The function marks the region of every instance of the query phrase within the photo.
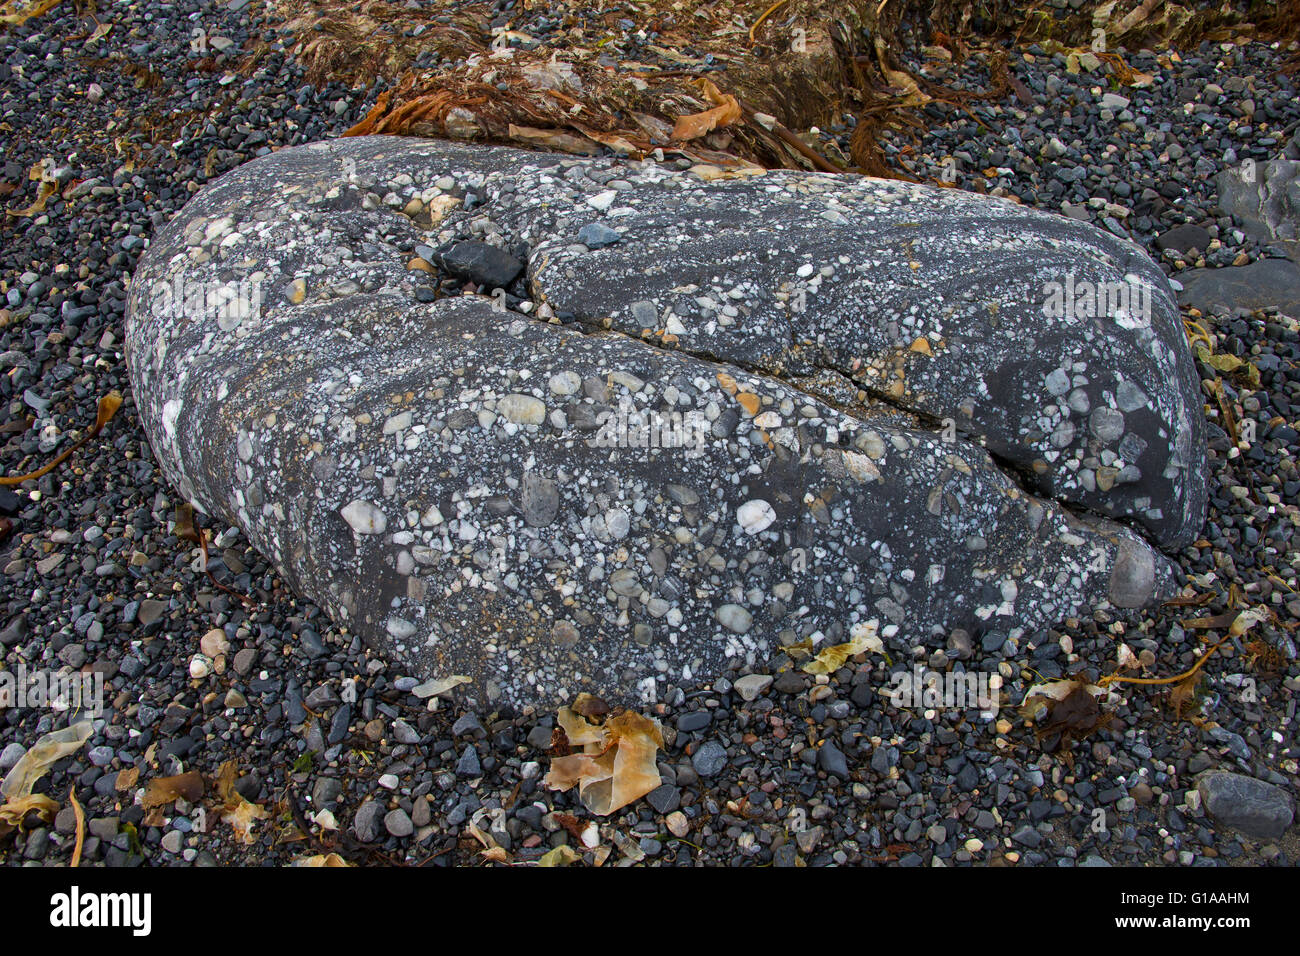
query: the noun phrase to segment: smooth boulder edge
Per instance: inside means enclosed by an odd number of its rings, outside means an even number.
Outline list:
[[[656,166],[388,137],[359,137],[285,150],[244,165],[206,187],[154,237],[133,278],[127,312],[127,357],[142,422],[168,480],[203,512],[238,526],[299,592],[386,654],[400,675],[472,677],[468,696],[485,702],[548,703],[585,689],[632,704],[714,678],[732,664],[766,665],[785,643],[837,644],[871,626],[896,649],[942,644],[952,627],[1019,638],[1087,608],[1141,606],[1170,594],[1173,567],[1142,535],[1168,547],[1191,541],[1205,519],[1205,449],[1194,371],[1167,282],[1139,250],[1083,224],[948,190],[784,172],[722,182]],[[432,299],[426,263],[465,242],[486,243],[524,262],[535,313],[510,311],[502,294]],[[1091,316],[1077,306],[1080,282],[1142,287],[1148,304]],[[1055,283],[1072,298],[1061,316],[1043,305]],[[457,262],[505,261],[458,250]]]

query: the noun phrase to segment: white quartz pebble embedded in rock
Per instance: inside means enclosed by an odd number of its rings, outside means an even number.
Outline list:
[[[737,521],[747,534],[754,535],[768,528],[776,519],[776,513],[771,504],[763,500],[751,500],[741,505],[737,512]]]
[[[960,627],[978,641],[1024,635],[1102,606],[1142,606],[1170,592],[1170,565],[1156,548],[1195,540],[1206,503],[1204,429],[1194,369],[1167,281],[1139,249],[1082,223],[959,192],[910,184],[779,171],[743,180],[709,180],[667,167],[387,137],[359,137],[276,151],[205,186],[144,251],[130,289],[125,342],[139,414],[168,481],[204,512],[239,527],[296,591],[388,656],[396,673],[486,702],[550,705],[583,689],[631,705],[738,670],[775,672],[783,639],[830,647],[869,627],[896,652]],[[435,258],[459,242],[465,263],[523,262],[522,286],[535,308],[512,310],[504,297],[424,295]],[[476,200],[446,205],[431,233],[423,203],[450,191]],[[607,235],[588,226],[615,223],[618,241],[581,242]]]
[[[360,500],[353,500],[341,509],[341,514],[351,528],[359,534],[371,535],[376,534],[381,534],[387,529],[387,518],[384,512],[372,502]]]

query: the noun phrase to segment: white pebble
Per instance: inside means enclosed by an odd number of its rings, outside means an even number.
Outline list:
[[[387,529],[387,518],[383,511],[377,506],[371,502],[358,499],[350,502],[342,508],[340,513],[344,519],[357,534],[381,534]]]
[[[770,503],[761,499],[755,499],[742,504],[737,511],[737,521],[746,533],[752,535],[760,533],[771,525],[776,519],[776,512]]]

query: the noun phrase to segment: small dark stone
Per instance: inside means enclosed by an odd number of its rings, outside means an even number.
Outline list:
[[[461,755],[456,766],[456,773],[465,778],[478,777],[483,773],[477,749],[472,745],[467,745]]]
[[[667,814],[677,809],[680,805],[681,791],[676,787],[669,784],[665,784],[649,792],[646,796],[647,801],[659,814]]]
[[[842,780],[846,780],[850,777],[846,758],[842,751],[830,740],[826,740],[819,749],[817,755],[817,763],[819,768],[830,774],[838,777]]]
[[[497,247],[481,241],[464,241],[457,243],[441,257],[443,266],[453,274],[470,280],[488,289],[507,288],[524,270],[524,263],[512,255]]]
[[[727,763],[728,757],[726,749],[720,744],[715,741],[707,741],[696,751],[692,758],[692,765],[700,777],[711,777],[720,772]]]
[[[712,720],[712,714],[706,710],[698,710],[682,714],[677,720],[676,726],[678,731],[684,733],[692,733],[703,729],[709,726]]]

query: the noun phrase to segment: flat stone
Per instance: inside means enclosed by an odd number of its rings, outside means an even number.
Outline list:
[[[242,676],[246,675],[251,671],[257,660],[257,651],[252,648],[244,648],[235,653],[233,660],[233,666],[236,672]]]
[[[384,825],[389,834],[395,837],[402,838],[410,836],[414,831],[414,826],[412,820],[404,810],[398,808],[387,813],[384,818]]]
[[[859,626],[878,629],[899,655],[936,633],[1032,632],[1106,605],[1142,606],[1171,593],[1171,564],[1119,518],[1174,548],[1199,534],[1206,504],[1204,423],[1195,369],[1168,281],[1140,250],[1087,224],[950,189],[783,171],[717,182],[663,167],[392,137],[357,137],[283,150],[254,160],[204,187],[142,252],[127,302],[126,351],[141,420],[167,482],[215,519],[239,528],[298,592],[420,682],[465,674],[455,693],[479,704],[551,704],[581,670],[583,688],[623,704],[657,701],[670,683],[713,682],[727,667],[768,668],[798,607],[796,640]],[[489,290],[525,275],[530,292],[563,321],[512,309],[484,294],[417,301],[409,251],[431,240],[412,220],[367,208],[352,180],[390,182],[401,174],[422,191],[441,179],[473,177],[477,204],[447,212],[443,264]],[[307,280],[305,298],[269,285],[232,328],[228,314],[189,313],[157,289],[180,283],[250,283],[265,273],[305,278],[344,243],[367,244],[332,285]],[[622,239],[597,251],[573,240],[598,212],[615,213]],[[1121,453],[1138,457],[1102,483],[1081,461]],[[236,249],[206,235],[216,222],[244,237]],[[755,561],[791,592],[754,587]],[[1087,286],[1125,289],[1087,307]],[[892,593],[872,594],[861,582],[887,579]],[[331,743],[347,735],[336,714]],[[614,174],[630,188],[605,189]]]
[[[147,626],[158,620],[167,609],[168,602],[152,599],[141,600],[137,616],[137,620],[141,626]]]
[[[373,800],[367,800],[358,809],[354,819],[353,831],[359,841],[366,843],[374,842],[379,836],[379,827],[385,812],[382,804]]]
[[[556,482],[533,472],[528,472],[524,475],[521,508],[525,522],[531,527],[545,527],[551,524],[557,516],[560,498]]]
[[[578,234],[578,241],[592,249],[600,249],[620,241],[621,235],[615,230],[601,223],[592,223],[582,227]]]
[[[646,795],[647,802],[660,814],[667,814],[677,809],[680,805],[681,792],[679,788],[670,784],[663,784]]]
[[[1194,249],[1204,253],[1207,249],[1211,239],[1209,232],[1203,227],[1193,224],[1183,224],[1166,231],[1156,238],[1156,247],[1162,250],[1173,250],[1184,253]]]
[[[1248,265],[1188,270],[1178,275],[1184,289],[1177,295],[1181,304],[1199,309],[1205,314],[1230,315],[1236,309],[1256,310],[1274,308],[1291,317],[1300,317],[1300,266],[1288,259],[1274,258],[1259,260]]]
[[[682,733],[692,733],[703,729],[712,723],[712,714],[706,710],[695,710],[683,714],[677,719],[676,726],[678,731]]]
[[[771,686],[774,679],[771,675],[759,674],[753,674],[738,678],[732,686],[744,701],[753,701]]]
[[[26,748],[23,744],[16,742],[9,742],[0,753],[0,771],[7,771],[13,767],[26,754]]]
[[[1250,777],[1225,771],[1211,771],[1202,775],[1196,784],[1206,811],[1217,821],[1237,829],[1250,836],[1262,839],[1278,839],[1290,827],[1294,819],[1294,805],[1291,796],[1281,787]]]

